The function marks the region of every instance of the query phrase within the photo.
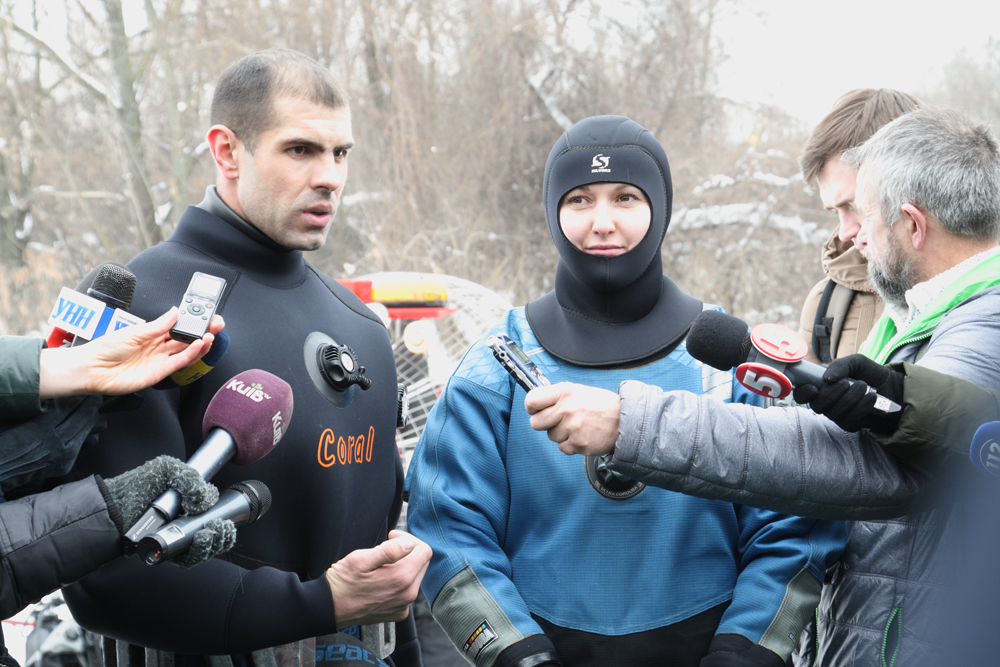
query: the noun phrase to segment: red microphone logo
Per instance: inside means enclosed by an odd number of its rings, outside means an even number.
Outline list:
[[[766,356],[784,363],[794,363],[804,358],[808,349],[805,342],[797,333],[786,327],[771,323],[764,323],[756,326],[751,332],[751,340],[755,348]]]
[[[789,380],[783,373],[763,364],[750,362],[739,365],[735,372],[736,379],[753,393],[769,398],[778,399],[783,398],[791,392],[792,386]]]
[[[738,381],[751,391],[766,398],[779,399],[788,396],[792,390],[792,383],[782,371],[786,364],[798,362],[806,355],[808,349],[804,341],[792,329],[771,323],[764,323],[756,326],[751,332],[751,341],[757,351],[761,353],[757,362],[744,363],[737,367],[735,374]],[[778,363],[769,363],[771,359]]]

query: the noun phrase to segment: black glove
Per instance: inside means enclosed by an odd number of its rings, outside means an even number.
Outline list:
[[[753,642],[741,635],[730,633],[722,633],[714,637],[710,645],[708,654],[700,662],[700,667],[783,667],[787,663],[780,655]]]
[[[168,489],[175,489],[181,494],[183,510],[188,514],[199,514],[211,508],[219,500],[219,492],[215,486],[207,482],[190,466],[170,456],[160,456],[137,468],[102,482],[108,491],[109,511],[123,535],[145,511],[151,502]],[[207,523],[205,527],[196,534],[191,549],[170,561],[182,567],[191,567],[231,548],[235,542],[235,526],[231,520],[215,520]],[[126,555],[135,554],[135,545],[125,538]]]
[[[872,412],[877,398],[876,394],[868,394],[868,388],[872,387],[882,396],[899,404],[903,404],[903,388],[904,374],[882,365],[860,354],[854,354],[832,361],[823,375],[824,387],[808,384],[797,387],[793,394],[795,401],[802,404],[808,403],[815,412],[825,415],[845,431],[856,432],[863,428],[882,433],[891,433],[896,430],[902,412],[883,414]],[[846,378],[856,381],[851,385]]]
[[[505,648],[499,655],[494,663],[494,667],[562,667],[562,661],[556,652],[551,640],[545,634],[529,635],[529,636]]]

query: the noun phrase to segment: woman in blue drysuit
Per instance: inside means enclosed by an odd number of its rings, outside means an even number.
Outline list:
[[[779,667],[789,658],[801,628],[814,612],[826,568],[840,556],[846,535],[843,525],[695,498],[619,479],[602,470],[598,458],[565,457],[543,433],[532,431],[523,404],[525,394],[494,358],[484,339],[469,349],[431,413],[410,465],[407,482],[409,530],[432,547],[435,553],[422,584],[434,616],[462,654],[479,667],[592,666]],[[554,145],[544,171],[543,197],[549,230],[560,256],[553,292],[512,311],[490,332],[508,334],[552,382],[569,381],[614,390],[625,378],[754,404],[762,399],[742,388],[731,375],[702,365],[687,353],[683,337],[704,306],[662,273],[661,246],[670,218],[672,191],[667,156],[655,138],[635,122],[621,116],[598,116],[576,123]]]

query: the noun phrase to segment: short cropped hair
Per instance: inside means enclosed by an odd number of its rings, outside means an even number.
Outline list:
[[[211,105],[211,125],[225,125],[253,153],[260,134],[276,125],[278,120],[274,105],[276,99],[286,96],[306,100],[335,110],[349,106],[349,98],[342,84],[326,69],[313,59],[300,52],[282,48],[273,48],[245,56],[225,70],[218,80]]]
[[[906,93],[890,89],[859,89],[848,92],[837,100],[832,111],[816,126],[805,144],[799,162],[806,183],[812,183],[830,159],[839,156],[845,151],[863,143],[883,126],[898,117],[922,105],[918,99]]]
[[[923,108],[911,112],[886,125],[867,141],[844,155],[845,163],[854,168],[864,167],[868,187],[879,207],[883,222],[891,227],[901,216],[901,206],[910,204],[935,218],[947,233],[981,241],[996,240],[1000,235],[1000,147],[987,125],[974,122],[958,112],[943,108]]]

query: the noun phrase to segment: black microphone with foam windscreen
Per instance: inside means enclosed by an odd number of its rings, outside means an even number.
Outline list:
[[[57,326],[53,326],[46,338],[46,347],[50,348],[65,347],[70,346],[76,338],[75,334],[63,328]],[[106,262],[92,268],[78,283],[74,290],[79,294],[87,294],[89,290],[93,287],[98,274],[107,270],[105,267],[110,265],[117,266],[122,266],[112,262]]]
[[[155,532],[144,537],[139,543],[137,549],[140,558],[148,565],[154,565],[183,554],[190,549],[194,541],[196,533],[205,528],[209,522],[218,519],[232,521],[237,528],[252,524],[267,512],[271,504],[271,495],[269,489],[260,481],[250,480],[245,482],[235,484],[222,492],[217,503],[204,513],[180,518],[167,524]]]
[[[794,331],[776,324],[759,324],[751,331],[746,323],[738,318],[718,311],[704,311],[692,324],[686,342],[688,352],[697,360],[719,370],[728,371],[734,369],[737,379],[751,391],[767,398],[780,399],[791,393],[792,388],[807,384],[821,387],[825,385],[823,378],[826,368],[803,359],[808,349],[805,343]],[[879,394],[872,412],[880,414],[899,412],[902,406]],[[869,386],[868,394],[878,394]]]
[[[117,311],[127,311],[131,304],[134,296],[137,280],[135,275],[128,268],[113,262],[106,262],[99,267],[92,284],[86,291],[87,295],[105,304],[107,308],[102,313],[95,332],[91,339],[98,338],[110,330],[114,331],[117,326],[114,320]],[[71,346],[76,346],[86,343],[89,339],[77,335]],[[135,321],[129,321],[124,324],[131,324]]]
[[[137,281],[136,277],[128,268],[113,262],[105,262],[99,269],[92,284],[87,290],[87,294],[104,302],[111,307],[127,310],[131,305],[134,295]]]
[[[686,339],[687,350],[697,360],[719,370],[728,371],[746,362],[754,352],[748,325],[740,319],[718,311],[708,310],[701,313],[693,322]]]
[[[258,460],[270,452],[288,430],[293,410],[293,397],[291,387],[283,380],[263,370],[253,369],[239,374],[231,379],[218,390],[209,403],[203,421],[204,443],[187,462],[207,481],[228,461],[238,465],[247,465]],[[181,495],[172,488],[155,500],[141,517],[126,533],[126,537],[136,544],[177,517],[181,510]]]

